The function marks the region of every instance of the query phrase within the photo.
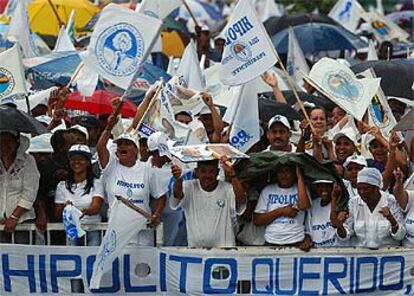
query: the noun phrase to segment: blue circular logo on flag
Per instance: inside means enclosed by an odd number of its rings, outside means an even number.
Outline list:
[[[360,82],[356,81],[350,74],[345,72],[346,71],[333,71],[326,73],[322,83],[324,88],[330,91],[330,93],[334,96],[349,102],[356,102],[361,99],[361,97],[363,94],[363,88]]]
[[[4,97],[10,94],[12,91],[15,85],[15,81],[12,74],[7,70],[4,68],[0,67],[0,97]]]
[[[108,73],[115,76],[122,76],[120,77],[128,76],[135,73],[143,57],[144,51],[144,40],[140,32],[133,26],[127,23],[120,23],[106,29],[98,36],[95,48],[96,55],[100,66]]]
[[[243,62],[245,62],[251,59],[252,55],[252,53],[251,49],[249,45],[245,43],[240,41],[237,41],[230,45],[230,49],[232,56],[239,60]]]

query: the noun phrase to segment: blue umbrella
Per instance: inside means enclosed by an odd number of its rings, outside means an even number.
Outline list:
[[[198,0],[187,0],[187,3],[193,13],[195,17],[198,21],[206,21],[212,23],[223,20],[224,18],[219,8],[212,4],[208,3]],[[178,16],[180,18],[187,20],[191,18],[190,14],[183,4],[181,6],[172,12],[171,15],[174,17]]]
[[[352,33],[342,27],[324,23],[309,23],[301,25],[294,26],[293,29],[303,52],[306,53],[315,53],[323,51],[329,51],[364,48],[368,46],[368,44]],[[272,41],[278,53],[285,54],[288,52],[288,28],[272,36]]]

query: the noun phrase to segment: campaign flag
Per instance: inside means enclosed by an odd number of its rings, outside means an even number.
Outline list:
[[[80,71],[76,79],[75,78],[76,85],[78,90],[82,96],[88,97],[92,96],[96,89],[97,83],[98,85],[99,75],[94,71],[95,70],[90,68],[86,65],[84,65]]]
[[[154,17],[161,20],[167,17],[171,12],[177,8],[182,4],[182,0],[143,0],[141,3],[136,6],[136,11],[149,16]]]
[[[76,207],[72,205],[68,204],[70,205],[65,206],[62,213],[62,219],[64,227],[64,229],[68,238],[72,240],[75,240],[80,238],[86,234],[86,232],[82,229],[80,219],[83,215],[82,211],[81,211]]]
[[[367,61],[375,61],[379,60],[376,50],[373,40],[369,40],[368,52]]]
[[[383,15],[384,15],[384,9],[383,5],[382,0],[376,0],[376,10],[378,14]]]
[[[366,110],[370,104],[372,99],[379,89],[380,83],[380,78],[367,78],[357,79],[351,69],[337,61],[329,58],[323,58],[315,64],[305,79],[320,92],[358,120],[362,120]]]
[[[55,52],[59,52],[76,51],[76,50],[72,42],[70,37],[67,32],[65,28],[62,26],[59,33],[54,50],[52,51]]]
[[[201,91],[205,89],[205,81],[203,77],[202,71],[200,67],[200,62],[198,58],[196,46],[195,42],[192,39],[185,49],[179,66],[177,70],[175,75],[178,76],[183,87]]]
[[[119,87],[127,90],[131,87],[132,83],[137,77],[152,48],[161,28],[162,22],[156,19],[133,11],[125,7],[113,4],[110,4],[104,8],[92,34],[90,44],[86,53],[83,59],[84,64],[93,69],[103,77]]]
[[[74,27],[75,21],[75,10],[72,10],[70,15],[69,18],[68,22],[66,25],[66,29],[65,27],[66,33],[69,37],[72,43],[75,41],[75,25]]]
[[[122,252],[131,239],[139,233],[139,231],[145,228],[147,223],[146,218],[128,207],[118,200],[115,200],[111,207],[111,211],[108,223],[108,228],[100,246],[93,267],[93,271],[89,287],[91,289],[98,289],[103,275],[112,268],[112,263]]]
[[[263,22],[264,22],[270,18],[275,16],[278,17],[282,16],[282,13],[276,3],[275,0],[254,0],[254,2],[256,9],[258,15],[262,23]]]
[[[347,29],[352,32],[354,32],[358,26],[361,15],[364,11],[364,10],[357,0],[339,0],[331,10],[328,15],[330,17],[338,22]]]
[[[389,138],[391,133],[393,129],[397,123],[395,118],[389,106],[388,101],[380,86],[377,92],[373,98],[371,99],[371,103],[368,107],[368,120],[369,125],[378,127],[386,138]],[[375,71],[371,68],[357,75],[370,79],[375,79],[376,77]]]
[[[287,70],[289,74],[294,80],[298,86],[302,86],[303,82],[303,74],[307,75],[310,70],[305,58],[305,57],[294,32],[290,26],[288,30],[289,36],[288,50],[287,63]]]
[[[29,58],[38,56],[39,54],[31,35],[27,12],[26,5],[25,1],[17,1],[16,6],[11,16],[11,19],[5,39],[15,42],[19,43],[22,49],[23,55],[25,58]]]
[[[232,96],[233,94],[232,102],[223,119],[226,122],[230,124],[230,131],[229,144],[243,152],[247,152],[254,144],[260,140],[260,131],[259,114],[257,94],[254,81],[241,85],[232,87]]]
[[[19,50],[18,45],[15,45],[10,49],[1,53],[0,54],[0,99],[12,96],[18,94],[26,94],[26,88],[24,72],[23,66]]]
[[[386,17],[375,12],[369,12],[361,14],[361,18],[366,22],[370,24],[373,30],[375,36],[379,42],[389,41],[393,39],[398,39],[401,41],[405,41],[409,38],[409,34],[399,27]]]
[[[236,6],[229,22],[222,33],[226,40],[221,65],[220,76],[223,83],[227,85],[238,85],[243,84],[259,76],[277,63],[278,59],[277,53],[273,45],[250,0],[239,0]]]

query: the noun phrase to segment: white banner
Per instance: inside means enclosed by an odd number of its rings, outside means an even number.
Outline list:
[[[20,49],[19,51],[18,45],[15,44],[12,48],[0,53],[0,99],[6,98],[18,94],[26,94],[26,88],[23,65],[20,54]]]
[[[328,15],[330,17],[335,20],[347,29],[352,32],[354,32],[358,26],[361,15],[364,11],[364,10],[357,0],[339,0],[331,10]]]
[[[222,82],[227,85],[238,85],[243,84],[257,77],[269,69],[278,62],[278,57],[275,49],[268,35],[258,17],[250,0],[240,0],[237,4],[230,21],[223,31],[226,40],[221,64],[220,75]]]
[[[308,253],[293,249],[253,248],[237,248],[239,250],[170,248],[160,248],[129,246],[112,265],[112,269],[103,277],[101,289],[92,291],[96,294],[119,295],[228,295],[236,294],[253,295],[263,294],[272,295],[330,295],[349,294],[372,295],[412,295],[414,280],[411,271],[414,266],[414,250],[393,248],[381,250],[339,249],[314,250]],[[80,247],[58,246],[54,247],[11,245],[2,244],[0,248],[0,295],[70,295],[73,291],[70,285],[77,281],[84,290],[85,294],[90,294],[87,288],[98,247]]]

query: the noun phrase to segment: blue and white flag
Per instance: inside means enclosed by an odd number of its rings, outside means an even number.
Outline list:
[[[64,207],[62,214],[62,218],[64,229],[68,238],[71,240],[75,240],[81,238],[87,233],[82,229],[81,225],[80,220],[83,214],[79,209],[72,205],[68,205]]]
[[[87,66],[93,69],[103,77],[117,86],[126,90],[132,85],[132,83],[137,77],[153,46],[162,26],[162,22],[158,19],[141,14],[124,7],[114,4],[110,4],[104,8],[92,34],[91,41],[83,61]]]
[[[352,32],[354,32],[358,26],[361,15],[364,11],[364,10],[357,0],[339,0],[331,10],[328,15],[330,17],[338,22],[347,29]]]
[[[355,75],[350,68],[335,60],[328,58],[323,58],[313,66],[308,76],[305,76],[305,79],[320,92],[358,120],[361,121],[367,109],[380,86],[380,78],[367,78],[357,79]]]
[[[62,26],[59,33],[53,52],[63,52],[76,51],[76,50],[72,42],[70,37],[67,32],[64,26]]]
[[[385,16],[379,14],[375,12],[369,12],[361,14],[361,18],[366,22],[371,25],[374,34],[376,38],[379,42],[389,41],[395,39],[397,39],[401,41],[405,41],[409,38],[409,34]]]
[[[283,14],[274,0],[254,0],[254,2],[258,16],[263,23],[271,17],[279,17],[283,15]]]
[[[233,14],[229,22],[223,31],[226,40],[221,65],[220,77],[223,83],[227,85],[238,85],[243,84],[259,76],[278,62],[278,56],[274,47],[266,31],[256,13],[256,11],[250,0],[240,0],[235,7]]]
[[[293,30],[290,26],[288,30],[289,36],[288,49],[287,64],[287,68],[289,75],[293,78],[296,83],[298,87],[302,87],[303,83],[303,74],[307,75],[310,70],[305,58],[304,54]]]
[[[198,58],[196,45],[192,39],[185,49],[179,66],[177,70],[175,75],[179,77],[183,87],[188,88],[199,91],[205,90],[205,80],[203,76],[202,70],[200,66],[200,62]]]
[[[18,45],[15,45],[10,49],[1,53],[0,54],[0,99],[12,96],[18,94],[26,94],[26,87],[23,66]]]
[[[171,12],[177,8],[182,4],[182,0],[143,0],[141,3],[136,6],[136,11],[138,12],[161,20],[167,17]]]
[[[223,120],[230,124],[231,132],[230,130],[229,144],[243,152],[247,152],[254,144],[260,140],[260,127],[259,118],[258,99],[255,82],[253,81],[246,84],[237,86],[231,88],[231,92],[233,97],[231,100],[232,102],[225,114]]]

